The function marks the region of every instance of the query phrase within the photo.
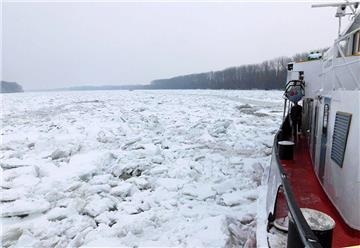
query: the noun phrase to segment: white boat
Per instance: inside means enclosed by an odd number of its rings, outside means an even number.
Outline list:
[[[322,54],[312,54],[307,61],[288,64],[288,77],[286,85],[283,123],[274,140],[272,159],[266,182],[267,192],[266,203],[259,207],[264,214],[259,217],[258,223],[267,223],[258,227],[258,248],[265,244],[270,247],[286,246],[291,247],[360,247],[360,86],[360,14],[358,2],[344,2],[346,3],[317,5],[313,7],[327,7],[332,6],[337,8],[336,16],[339,20],[339,35],[329,49]],[[294,134],[294,122],[291,117],[291,109],[298,100],[302,106],[301,134]],[[341,29],[341,17],[349,16],[350,24],[345,28]]]

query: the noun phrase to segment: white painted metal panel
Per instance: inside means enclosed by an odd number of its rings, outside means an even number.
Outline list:
[[[305,98],[315,98],[315,96],[319,94],[320,90],[322,87],[321,80],[320,75],[321,77],[322,65],[322,60],[315,60],[313,61],[303,62],[294,64],[294,68],[293,70],[296,75],[297,70],[298,71],[304,71],[305,91]]]
[[[347,142],[344,158],[343,165],[341,168],[331,157],[331,152],[326,153],[326,163],[324,179],[324,188],[329,197],[336,207],[348,225],[356,229],[360,230],[360,213],[359,209],[360,203],[360,135],[359,131],[360,121],[360,91],[343,91],[340,90],[332,92],[332,101],[330,109],[329,123],[328,130],[329,134],[327,142],[328,151],[331,151],[333,140],[334,127],[336,114],[337,111],[351,113],[352,117]]]

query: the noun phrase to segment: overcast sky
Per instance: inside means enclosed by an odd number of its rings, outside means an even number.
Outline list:
[[[94,3],[63,3],[37,2],[27,3],[21,2],[15,3],[5,2],[2,8],[2,72],[4,80],[19,82],[26,90],[88,85],[114,84],[112,85],[147,83],[155,79],[172,77],[177,75],[223,69],[227,67],[259,62],[283,55],[292,55],[296,53],[329,46],[337,34],[337,21],[334,17],[335,10],[331,8],[311,9],[309,3],[212,3],[208,2],[198,3]]]

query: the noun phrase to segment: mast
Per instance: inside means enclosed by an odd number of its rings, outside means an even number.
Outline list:
[[[312,8],[331,7],[336,7],[337,9],[337,13],[336,11],[335,17],[337,17],[339,21],[338,28],[338,34],[339,38],[341,35],[342,17],[349,16],[355,16],[356,14],[357,9],[359,6],[360,2],[353,2],[345,1],[347,2],[339,3],[334,3],[316,4],[312,5]],[[351,10],[349,11],[351,12],[347,12],[347,9]]]

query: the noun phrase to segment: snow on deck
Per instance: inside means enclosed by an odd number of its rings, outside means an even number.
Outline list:
[[[114,91],[32,93],[2,95],[1,164],[1,221],[3,246],[61,247],[98,246],[154,246],[209,247],[254,246],[256,223],[258,188],[264,169],[269,163],[273,136],[280,124],[282,108],[281,92],[275,91]]]

